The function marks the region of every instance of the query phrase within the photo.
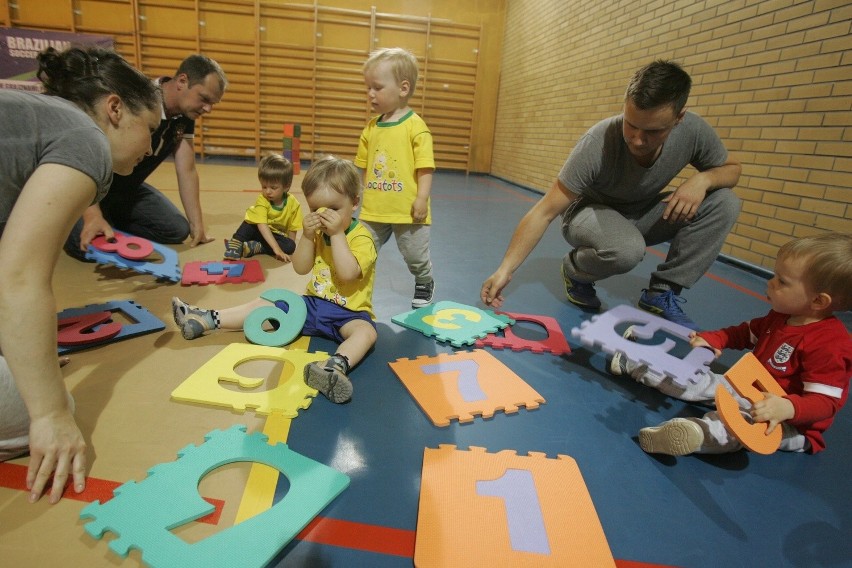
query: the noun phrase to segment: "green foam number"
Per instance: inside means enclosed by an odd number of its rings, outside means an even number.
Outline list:
[[[302,296],[286,289],[274,289],[263,292],[260,297],[271,302],[285,302],[289,308],[286,312],[275,306],[265,306],[254,309],[246,318],[244,324],[244,333],[247,340],[255,344],[273,347],[280,347],[290,343],[299,336],[306,320],[307,314],[307,307]],[[267,320],[277,323],[277,329],[268,332],[262,327]]]

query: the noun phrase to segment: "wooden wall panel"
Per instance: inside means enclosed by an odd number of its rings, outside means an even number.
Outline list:
[[[420,77],[410,104],[428,123],[435,139],[435,156],[439,169],[487,171],[494,120],[479,118],[476,108],[478,82],[484,77],[478,61],[482,32],[477,9],[466,7],[462,14],[467,22],[457,22],[445,17],[457,11],[456,2],[430,0],[414,6],[399,1],[397,7],[415,15],[381,12],[356,0],[337,0],[333,6],[312,2],[281,2],[277,0],[20,0],[11,7],[7,0],[0,0],[1,15],[13,26],[37,27],[114,35],[118,51],[149,76],[173,75],[181,60],[189,53],[202,52],[219,61],[228,75],[229,87],[221,104],[197,125],[196,150],[202,155],[231,155],[256,157],[282,149],[282,124],[300,123],[302,158],[328,153],[353,158],[361,130],[370,116],[361,67],[371,50],[385,46],[404,46],[418,57]],[[502,19],[503,0],[483,0],[489,20]],[[479,166],[471,166],[473,139],[478,139]],[[492,78],[492,95],[496,93],[496,78]],[[442,17],[431,15],[434,8]]]

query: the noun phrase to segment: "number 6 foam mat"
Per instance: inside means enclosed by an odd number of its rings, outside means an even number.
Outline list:
[[[517,412],[521,405],[529,409],[536,409],[545,399],[517,375],[491,354],[483,350],[475,350],[471,352],[458,352],[450,354],[439,354],[433,357],[423,356],[413,359],[400,359],[388,364],[435,426],[448,426],[451,419],[456,418],[462,423],[472,421],[476,414],[488,419],[499,409],[508,414]]]
[[[348,476],[290,450],[286,444],[270,445],[262,433],[246,434],[246,426],[237,425],[227,430],[210,432],[200,446],[189,445],[179,452],[177,461],[157,465],[150,469],[148,477],[139,483],[130,481],[115,489],[113,498],[105,503],[93,502],[81,511],[80,519],[95,519],[84,525],[85,532],[99,540],[107,530],[119,536],[109,543],[109,549],[124,558],[132,547],[141,550],[143,562],[154,568],[262,567],[349,485]],[[238,461],[258,462],[276,469],[287,477],[290,487],[283,499],[266,511],[198,542],[188,543],[170,531],[210,513],[214,507],[198,495],[198,483],[207,474],[218,467]]]
[[[489,454],[484,448],[470,447],[468,451],[458,450],[454,445],[442,445],[437,449],[426,448],[424,452],[414,560],[414,565],[420,568],[463,566],[560,567],[616,567],[615,563],[593,503],[575,460],[568,456],[558,455],[556,459],[548,459],[545,454],[532,452],[527,456],[519,456],[512,449]]]

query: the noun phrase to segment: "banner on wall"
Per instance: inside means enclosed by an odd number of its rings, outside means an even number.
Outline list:
[[[37,92],[41,91],[41,84],[36,77],[38,66],[36,58],[39,52],[49,47],[62,51],[72,46],[95,45],[110,49],[114,47],[114,41],[111,36],[0,27],[0,88],[25,90]]]

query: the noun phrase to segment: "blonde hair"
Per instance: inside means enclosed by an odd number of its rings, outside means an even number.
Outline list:
[[[283,187],[289,189],[292,183],[293,173],[293,165],[289,160],[279,154],[273,153],[264,157],[261,161],[258,168],[258,179],[262,182],[271,183],[280,182]]]
[[[825,233],[818,235],[799,238],[784,244],[778,251],[778,259],[800,259],[804,261],[806,283],[815,293],[826,293],[832,297],[831,311],[842,311],[852,308],[852,293],[849,288],[852,281],[852,234]]]
[[[340,194],[348,196],[354,204],[358,202],[361,191],[361,173],[351,161],[338,158],[332,155],[328,155],[313,162],[302,182],[302,190],[306,198],[322,187],[328,187]]]
[[[397,47],[392,48],[383,48],[373,51],[369,56],[363,67],[365,73],[381,63],[388,62],[397,84],[407,81],[410,85],[408,96],[409,97],[413,94],[418,77],[418,69],[416,56],[408,50]]]

